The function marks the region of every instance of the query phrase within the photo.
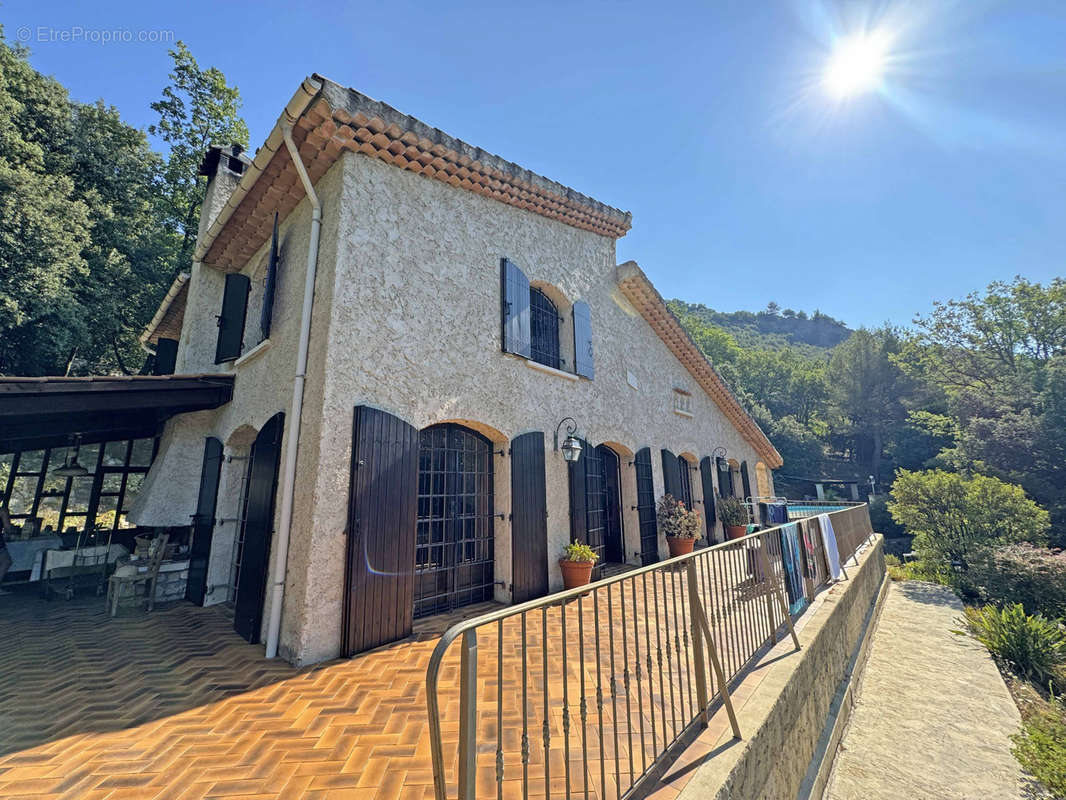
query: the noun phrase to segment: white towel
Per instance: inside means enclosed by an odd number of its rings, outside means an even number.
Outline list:
[[[834,580],[841,580],[844,575],[840,560],[835,533],[828,514],[822,514],[817,517],[822,538],[823,546],[828,566],[830,578]]]

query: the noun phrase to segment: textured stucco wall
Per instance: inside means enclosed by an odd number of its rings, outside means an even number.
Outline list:
[[[551,435],[560,419],[573,415],[588,441],[613,443],[622,455],[626,551],[632,561],[638,549],[634,477],[627,456],[650,445],[658,495],[663,485],[659,448],[702,457],[720,445],[753,468],[759,458],[616,288],[614,241],[437,182],[429,181],[360,155],[345,154],[341,228],[329,341],[315,340],[311,349],[327,361],[319,458],[313,489],[315,521],[311,538],[299,542],[306,571],[298,660],[305,663],[335,655],[339,647],[353,406],[366,403],[394,413],[419,428],[445,421],[465,421],[501,444],[528,430],[544,430],[548,438],[547,477],[550,572],[552,588],[562,585],[554,559],[569,539],[568,471],[560,453],[551,452]],[[569,300],[585,299],[591,307],[596,369],[596,380],[571,380],[532,369],[521,359],[501,353],[499,263],[503,255],[515,261],[533,282],[546,282]],[[497,521],[497,579],[510,586],[510,523]],[[510,481],[505,458],[496,458],[496,505],[499,512],[510,512]],[[693,390],[693,418],[680,417],[672,411],[674,386]],[[639,389],[627,385],[627,371],[636,375]],[[693,474],[694,495],[701,498],[699,475]],[[496,591],[500,600],[508,599],[507,585]]]
[[[616,288],[614,241],[435,181],[429,181],[361,155],[347,153],[315,187],[323,204],[323,223],[280,652],[294,663],[310,663],[339,654],[353,407],[364,403],[389,411],[420,428],[443,421],[465,422],[502,446],[525,430],[545,431],[551,588],[562,586],[555,559],[569,538],[568,473],[561,454],[551,451],[551,434],[562,417],[573,416],[591,443],[609,443],[621,455],[625,552],[635,562],[639,547],[632,454],[650,446],[657,495],[663,491],[660,447],[700,458],[720,446],[753,469],[758,457]],[[281,225],[282,260],[270,347],[244,363],[215,366],[213,360],[224,274],[206,265],[195,265],[178,360],[182,372],[231,371],[237,374],[233,401],[217,411],[180,417],[168,424],[161,455],[140,496],[136,519],[147,524],[186,524],[195,506],[204,436],[217,436],[239,460],[265,420],[290,406],[311,210],[305,199]],[[516,262],[534,284],[543,284],[568,315],[563,328],[570,329],[569,304],[581,298],[590,304],[597,378],[572,380],[528,367],[524,360],[500,352],[499,260],[505,255]],[[224,463],[209,581],[212,603],[224,600],[245,460]],[[510,524],[502,519],[496,525],[496,597],[510,600]],[[245,349],[256,340],[258,299],[267,244],[244,267],[253,280]],[[510,512],[509,459],[495,458],[495,501],[498,512]],[[673,413],[673,388],[693,391],[692,419]],[[572,364],[572,336],[567,329],[561,338],[567,364]],[[699,474],[691,475],[694,498],[703,498]]]
[[[310,235],[311,207],[306,197],[279,227],[281,263],[278,273],[270,345],[245,362],[213,365],[217,328],[214,321],[221,304],[224,274],[206,265],[194,265],[188,304],[179,352],[180,372],[222,372],[235,374],[234,400],[217,410],[177,416],[166,424],[158,456],[137,499],[131,518],[144,525],[186,525],[195,510],[205,437],[214,436],[223,441],[225,455],[235,457],[223,463],[214,531],[208,578],[210,604],[226,600],[241,495],[250,447],[259,428],[278,412],[288,413],[291,404]],[[343,172],[339,165],[321,179],[315,188],[324,209],[311,339],[326,340],[337,246],[337,219]],[[324,365],[321,355],[311,354],[304,396],[305,411],[297,469],[298,475],[313,475],[316,470]],[[293,542],[289,564],[300,564],[299,540],[309,538],[313,504],[311,494],[298,490],[294,502]],[[269,241],[249,262],[245,272],[253,277],[252,293],[260,292]],[[258,339],[258,332],[260,299],[252,297],[246,325],[245,354]],[[294,632],[288,618],[296,618],[296,610],[282,616],[286,621],[281,644],[284,655]],[[287,436],[282,442],[282,461],[289,442]],[[269,581],[274,580],[272,555]],[[269,592],[264,616],[269,614]]]

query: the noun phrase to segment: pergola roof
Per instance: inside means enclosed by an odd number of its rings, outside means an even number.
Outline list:
[[[179,413],[217,408],[232,399],[234,377],[230,375],[200,374],[195,375],[79,377],[0,377],[0,453],[59,446],[67,443],[71,434],[80,434],[82,443],[155,436],[164,420]]]

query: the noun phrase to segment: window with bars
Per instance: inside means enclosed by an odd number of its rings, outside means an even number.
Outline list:
[[[692,466],[684,456],[678,456],[679,478],[679,495],[676,499],[683,502],[686,508],[691,510],[693,507],[693,501],[691,487],[691,472]]]
[[[81,530],[92,527],[104,530],[116,530],[135,526],[127,521],[126,515],[150,467],[158,446],[154,437],[81,445],[77,458],[90,474],[78,477],[60,477],[52,473],[65,462],[67,447],[23,451],[0,455],[0,477],[4,503],[8,506],[14,525],[21,525],[30,520],[37,520],[37,530],[63,531],[72,528]]]
[[[559,331],[560,320],[557,307],[540,289],[530,287],[530,311],[531,355],[532,360],[556,369],[560,369],[560,354]]]

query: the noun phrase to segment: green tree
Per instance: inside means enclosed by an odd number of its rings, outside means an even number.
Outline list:
[[[876,331],[859,329],[834,350],[830,365],[832,402],[834,409],[834,425],[847,443],[860,467],[880,482],[885,444],[905,423],[908,413],[902,399],[913,389],[909,380],[893,359],[901,347],[900,338],[894,330],[887,327]]]
[[[224,74],[215,67],[201,68],[186,45],[180,40],[170,54],[174,63],[169,85],[164,88],[162,98],[150,105],[159,115],[159,121],[149,127],[149,133],[159,137],[170,148],[163,174],[160,209],[168,229],[181,239],[173,260],[172,273],[189,266],[195,242],[203,188],[197,167],[208,146],[235,143],[247,148],[249,136],[247,126],[239,114],[242,105],[238,88],[228,84]]]
[[[1044,543],[1050,525],[1048,512],[1028,498],[1021,487],[984,475],[968,475],[942,470],[916,472],[901,470],[896,475],[888,508],[895,521],[914,537],[913,547],[924,561],[938,568],[958,565],[965,569],[986,557],[998,545],[1025,541],[1037,544]]]
[[[7,45],[0,29],[0,373],[33,375],[66,370],[87,327],[80,316],[74,283],[87,274],[88,266],[82,253],[89,239],[91,225],[85,201],[77,195],[70,173],[71,155],[55,143],[69,142],[73,131],[67,93],[57,82],[36,72],[28,63],[26,49]]]

